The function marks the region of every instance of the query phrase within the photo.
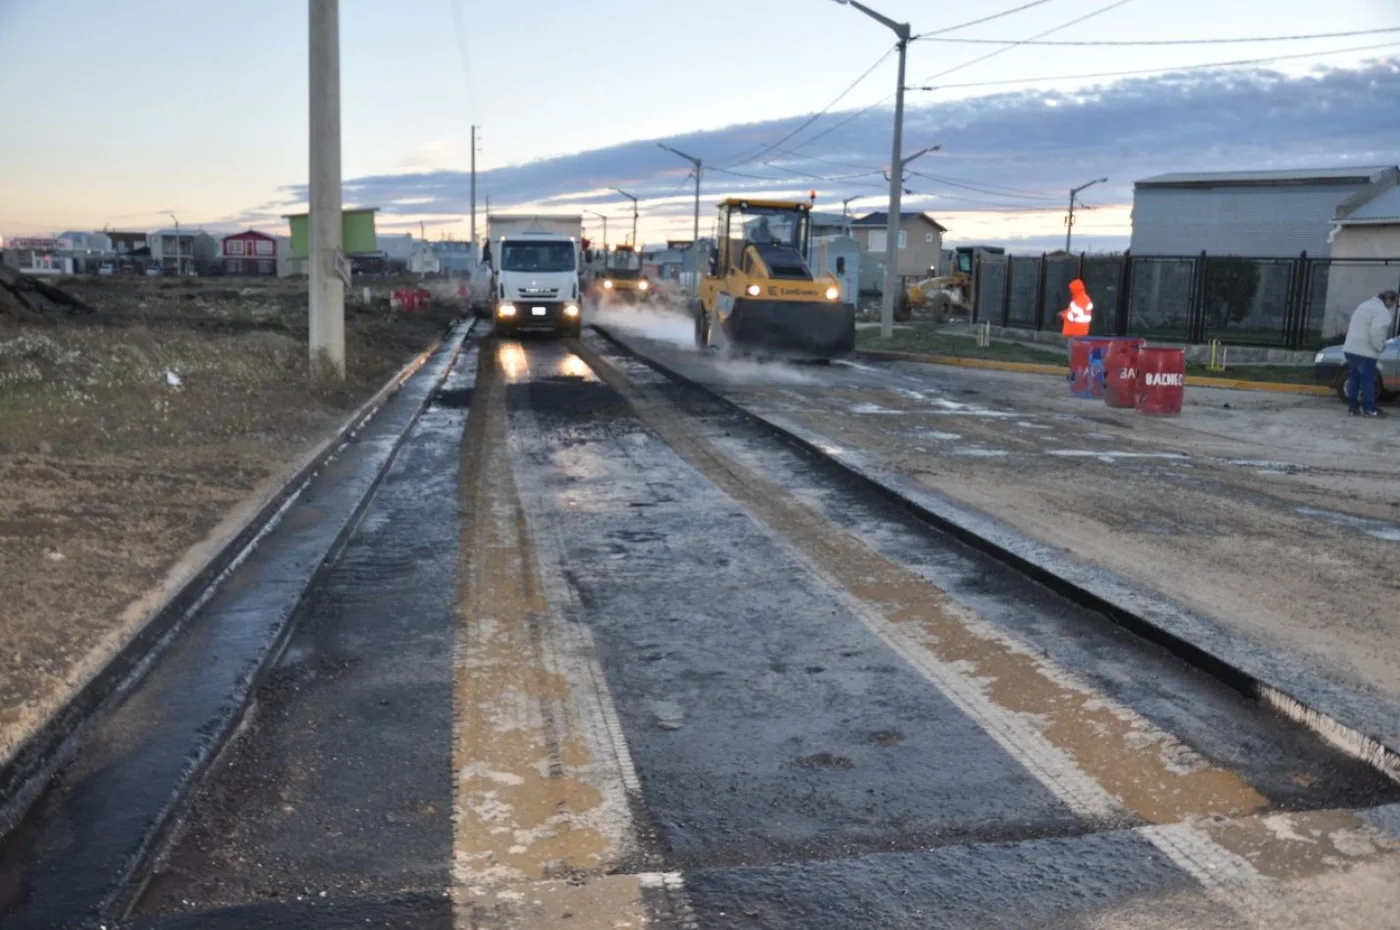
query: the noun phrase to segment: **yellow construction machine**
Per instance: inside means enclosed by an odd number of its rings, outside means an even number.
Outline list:
[[[603,299],[619,299],[628,303],[635,303],[645,300],[650,294],[651,284],[643,273],[643,257],[636,245],[617,245],[606,254],[603,272],[597,283]]]
[[[799,359],[824,361],[855,350],[855,307],[842,299],[840,283],[834,275],[814,276],[805,258],[810,234],[810,207],[808,203],[730,197],[719,204],[717,242],[699,289],[699,302],[695,309],[695,340],[698,347]]]
[[[975,246],[962,246],[954,248],[948,274],[934,275],[907,285],[903,296],[900,317],[907,320],[917,311],[930,316],[938,323],[947,322],[954,312],[970,312],[975,303],[973,287],[976,260],[983,255],[1002,255],[1005,250],[1000,247],[979,245]]]

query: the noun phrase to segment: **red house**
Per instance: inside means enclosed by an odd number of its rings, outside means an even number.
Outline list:
[[[258,275],[275,276],[277,272],[277,242],[275,237],[253,230],[243,232],[223,237],[221,254],[226,275]]]

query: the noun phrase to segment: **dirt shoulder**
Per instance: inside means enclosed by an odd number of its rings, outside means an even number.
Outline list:
[[[1400,482],[1400,435],[1391,421],[1353,420],[1330,398],[1192,389],[1184,416],[1156,420],[1068,396],[1062,384],[1041,376],[909,365],[897,365],[820,386],[728,387],[736,399],[873,453],[891,468],[949,497],[995,516],[1028,535],[1063,548],[1074,558],[1112,570],[1237,630],[1267,648],[1286,650],[1359,685],[1400,702]]]
[[[347,308],[347,382],[334,388],[310,383],[306,373],[306,300],[303,282],[256,282],[98,280],[63,282],[96,312],[42,323],[0,322],[0,574],[0,747],[4,760],[140,628],[164,594],[265,498],[305,455],[340,427],[347,416],[406,362],[440,336],[456,308],[444,304],[423,315],[393,315],[379,305]]]

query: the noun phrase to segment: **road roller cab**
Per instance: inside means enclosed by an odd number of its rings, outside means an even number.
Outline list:
[[[652,285],[643,272],[642,254],[632,245],[619,245],[607,253],[602,275],[598,279],[597,284],[603,299],[618,299],[630,303],[639,303],[649,296]]]
[[[842,300],[839,280],[833,275],[814,277],[805,259],[810,231],[810,208],[807,203],[736,198],[728,198],[719,205],[717,245],[700,285],[700,299],[695,314],[696,345],[791,358],[826,360],[855,350],[855,306]]]

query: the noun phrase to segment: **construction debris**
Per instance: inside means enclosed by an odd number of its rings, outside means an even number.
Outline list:
[[[34,277],[29,276],[10,266],[0,263],[0,316],[10,316],[17,319],[34,321],[54,314],[93,313],[93,309],[82,301],[62,290]]]

